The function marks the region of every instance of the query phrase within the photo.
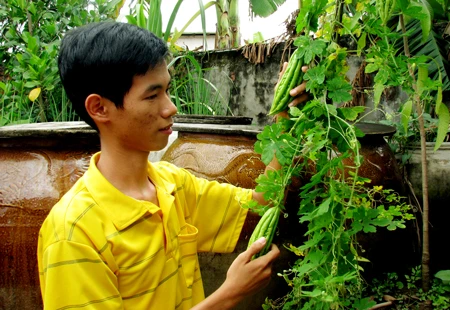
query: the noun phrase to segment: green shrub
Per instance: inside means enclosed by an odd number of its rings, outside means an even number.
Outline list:
[[[38,0],[33,2],[24,0],[0,0],[0,34],[2,38],[0,42],[0,79],[0,109],[0,125],[52,121],[66,121],[79,120],[71,109],[61,84],[57,66],[57,56],[61,38],[69,29],[93,22],[102,21],[116,18],[123,2],[119,0],[97,0],[93,1],[83,0]]]

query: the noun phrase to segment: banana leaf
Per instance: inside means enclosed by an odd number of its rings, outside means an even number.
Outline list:
[[[270,15],[276,11],[279,6],[283,4],[286,0],[250,0],[250,10],[254,15],[262,17],[266,17]]]
[[[431,30],[426,40],[421,39],[423,35],[420,20],[411,20],[406,26],[406,32],[407,30],[409,48],[412,56],[426,56],[428,60],[428,75],[431,79],[436,80],[442,79],[442,90],[446,91],[450,90],[450,79],[448,75],[449,65],[446,56],[446,50],[448,50],[448,43],[443,39],[441,35]]]

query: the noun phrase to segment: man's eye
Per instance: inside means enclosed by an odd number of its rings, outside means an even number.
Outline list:
[[[157,95],[155,94],[156,95],[152,95],[146,98],[146,99],[151,100],[156,99]]]

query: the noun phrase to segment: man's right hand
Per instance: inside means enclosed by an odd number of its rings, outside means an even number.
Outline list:
[[[269,252],[265,255],[252,260],[253,255],[260,252],[264,247],[266,243],[266,238],[260,238],[251,245],[246,251],[241,253],[233,262],[228,270],[226,279],[220,288],[203,301],[194,307],[192,310],[213,309],[233,309],[241,301],[246,297],[255,293],[264,287],[269,283],[272,272],[272,264],[280,254],[280,251],[274,243]]]
[[[272,262],[279,256],[280,252],[278,248],[275,244],[271,244],[271,250],[265,255],[253,260],[252,257],[263,249],[266,243],[266,238],[260,238],[255,242],[244,252],[237,257],[230,267],[227,273],[227,277],[224,285],[229,286],[230,293],[234,291],[236,295],[244,295],[244,297],[254,293],[268,284],[270,280],[272,272]]]
[[[276,245],[272,244],[271,249],[267,254],[256,259],[252,260],[252,257],[263,249],[266,243],[266,238],[261,238],[256,241],[244,252],[237,257],[231,265],[227,273],[226,280],[218,290],[192,309],[198,310],[205,309],[231,309],[246,297],[255,293],[267,285],[270,280],[272,272],[272,264],[279,255],[281,253]]]

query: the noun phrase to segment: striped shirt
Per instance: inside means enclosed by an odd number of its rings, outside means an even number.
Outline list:
[[[95,166],[101,154],[97,153],[91,159],[90,167],[71,189],[53,208],[41,227],[38,244],[38,262],[41,290],[45,309],[189,309],[204,299],[204,294],[197,255],[197,251],[209,251],[225,253],[233,251],[248,212],[240,206],[251,198],[251,190],[238,188],[231,185],[197,178],[185,170],[166,162],[148,163],[148,174],[156,188],[159,207],[149,202],[137,200],[123,194],[107,181]]]

